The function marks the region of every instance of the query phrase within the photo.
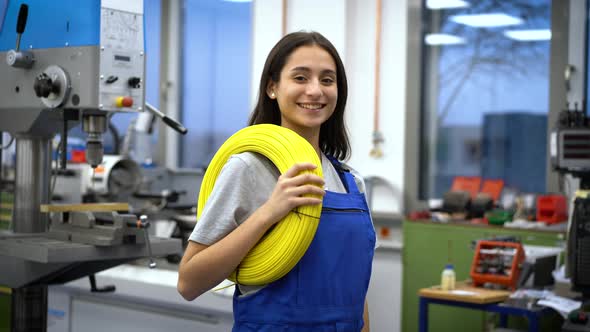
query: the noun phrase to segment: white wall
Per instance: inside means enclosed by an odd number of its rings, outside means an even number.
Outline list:
[[[375,211],[401,212],[403,201],[402,197],[404,169],[404,145],[406,61],[406,20],[407,12],[405,0],[383,0],[382,10],[381,54],[380,61],[380,129],[384,139],[382,146],[383,157],[379,159],[370,158],[369,154],[372,148],[375,81],[375,31],[376,1],[349,0],[349,26],[346,70],[349,77],[350,91],[347,111],[353,155],[349,163],[366,177],[379,176],[389,183],[390,189],[385,186],[375,188],[373,207]]]
[[[322,33],[325,37],[331,41],[338,51],[344,63],[346,63],[346,44],[347,40],[346,31],[347,20],[346,13],[346,1],[340,0],[292,0],[287,2],[287,33],[302,30],[312,30]]]
[[[272,0],[253,0],[253,15],[252,13],[253,25],[252,48],[252,61],[251,102],[252,108],[243,111],[249,114],[254,107],[258,96],[258,89],[260,82],[260,76],[263,69],[266,58],[271,49],[274,45],[282,36],[282,1]]]
[[[404,185],[404,147],[407,17],[407,0],[383,0],[382,13],[382,44],[381,48],[380,127],[385,140],[382,146],[384,156],[380,159],[369,158],[369,153],[372,147],[375,76],[375,32],[376,0],[288,0],[287,5],[287,32],[302,30],[315,30],[327,37],[337,48],[344,62],[347,71],[349,86],[349,96],[346,112],[346,120],[351,134],[352,156],[348,163],[366,177],[377,176],[389,184],[375,188],[372,205],[375,211],[386,212],[402,212],[402,193]],[[399,331],[401,318],[401,256],[399,251],[380,251],[375,258],[373,274],[368,297],[370,308],[372,331]],[[255,102],[261,73],[267,55],[274,44],[281,38],[282,10],[282,1],[272,0],[253,0],[253,43],[252,106]]]

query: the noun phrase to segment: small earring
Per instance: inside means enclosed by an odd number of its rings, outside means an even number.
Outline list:
[[[270,97],[274,99],[275,98],[275,94],[276,93],[272,92]]]

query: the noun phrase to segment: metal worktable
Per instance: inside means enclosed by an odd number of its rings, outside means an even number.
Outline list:
[[[16,234],[4,230],[0,235],[0,271],[0,284],[13,288],[39,284],[51,284],[67,282],[108,268],[122,263],[149,256],[147,246],[143,244],[126,244],[103,247],[57,240],[44,236],[43,233],[27,234],[22,233]],[[165,239],[154,237],[150,237],[153,255],[157,257],[175,253],[182,254],[181,240],[177,239]]]

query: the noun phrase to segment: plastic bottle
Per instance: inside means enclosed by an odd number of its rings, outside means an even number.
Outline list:
[[[454,268],[452,264],[447,264],[444,269],[442,273],[441,280],[441,288],[442,290],[447,291],[455,289],[455,273]]]

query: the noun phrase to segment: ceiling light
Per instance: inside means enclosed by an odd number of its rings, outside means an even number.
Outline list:
[[[253,0],[224,0],[222,1],[228,2],[243,3],[251,2]]]
[[[545,41],[551,39],[551,30],[547,29],[540,29],[536,30],[510,30],[504,31],[504,35],[509,38],[520,41]]]
[[[465,1],[461,0],[427,0],[426,7],[432,10],[433,10],[456,8],[460,8],[469,7],[469,3]]]
[[[425,43],[428,45],[449,45],[464,44],[466,39],[452,35],[446,34],[427,34],[425,37]]]
[[[517,17],[511,16],[501,13],[492,13],[488,14],[459,15],[452,16],[452,17],[449,19],[457,23],[466,25],[474,27],[498,27],[503,26],[518,25],[523,23],[523,20]]]

